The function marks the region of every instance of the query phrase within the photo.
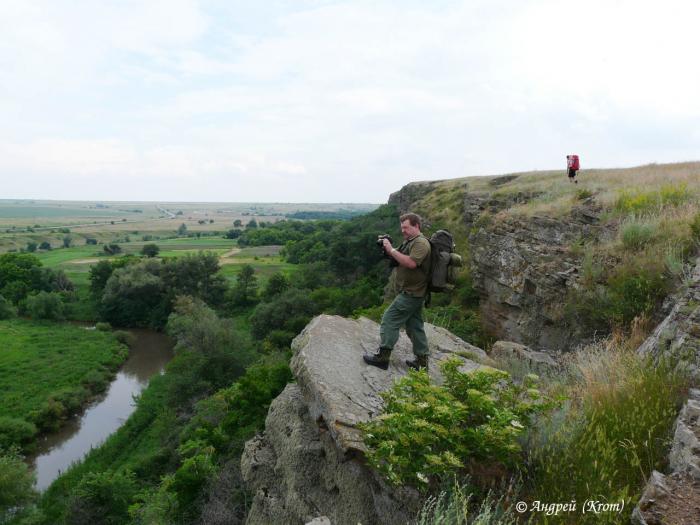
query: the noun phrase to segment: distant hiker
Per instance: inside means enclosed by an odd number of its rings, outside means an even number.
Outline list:
[[[566,155],[567,163],[567,170],[569,182],[573,182],[577,184],[577,182],[575,179],[577,172],[580,168],[580,163],[578,155]]]
[[[397,263],[392,275],[398,294],[383,315],[380,328],[380,347],[377,353],[362,356],[366,363],[387,370],[391,353],[399,337],[400,327],[405,326],[407,334],[412,342],[415,359],[406,361],[407,365],[414,369],[423,368],[427,369],[429,350],[422,317],[422,309],[428,289],[428,276],[430,275],[431,251],[430,241],[421,233],[421,219],[416,213],[407,213],[400,216],[401,230],[404,241],[398,249],[393,247],[390,240],[384,236],[382,242],[385,253]]]

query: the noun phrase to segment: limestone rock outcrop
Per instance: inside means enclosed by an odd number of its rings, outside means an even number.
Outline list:
[[[558,365],[557,361],[548,353],[532,350],[528,347],[521,344],[508,341],[496,341],[492,346],[489,354],[493,359],[502,360],[515,360],[523,362],[532,370],[537,373],[546,372],[556,369]]]
[[[392,193],[388,199],[388,203],[395,205],[400,213],[405,213],[409,211],[415,211],[412,208],[415,203],[435,189],[439,185],[440,181],[425,181],[423,182],[412,182],[406,185],[396,192]]]
[[[364,462],[362,436],[356,425],[381,413],[383,402],[379,393],[390,388],[395,380],[408,373],[404,360],[412,357],[410,342],[404,333],[395,348],[387,371],[368,366],[362,360],[363,353],[376,351],[379,343],[379,326],[368,319],[351,320],[336,316],[320,315],[311,321],[293,343],[294,356],[290,364],[298,382],[289,385],[270,407],[264,433],[247,442],[241,461],[241,469],[247,485],[255,493],[247,524],[304,524],[323,517],[334,525],[403,524],[412,521],[420,506],[420,499],[412,489],[388,487]],[[453,356],[462,360],[462,370],[473,370],[483,366],[472,359],[489,360],[484,351],[465,342],[443,329],[425,325],[431,350],[429,373],[437,381],[441,381],[438,363]]]
[[[481,297],[482,318],[487,329],[499,338],[528,345],[538,350],[571,350],[580,339],[575,327],[566,323],[563,314],[563,307],[570,289],[576,286],[582,257],[571,250],[572,244],[599,236],[596,208],[590,207],[589,211],[558,218],[539,216],[525,218],[511,215],[474,225],[469,240],[473,282]]]
[[[666,317],[657,327],[649,338],[639,347],[638,352],[643,355],[649,355],[656,359],[664,357],[684,368],[690,373],[693,383],[700,386],[700,258],[695,261],[694,270],[682,289],[669,299],[668,303],[673,305],[670,312]]]

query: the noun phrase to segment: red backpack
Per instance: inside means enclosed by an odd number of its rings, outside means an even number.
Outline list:
[[[580,169],[580,165],[579,156],[577,155],[571,155],[567,156],[567,167],[577,171]]]

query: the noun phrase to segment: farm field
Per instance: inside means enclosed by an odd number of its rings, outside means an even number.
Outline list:
[[[216,231],[222,234],[233,227],[234,221],[240,220],[243,226],[254,219],[258,222],[275,222],[297,212],[366,212],[375,209],[378,205],[341,203],[337,204],[259,203],[188,203],[55,201],[0,200],[0,252],[24,249],[29,242],[48,242],[54,247],[62,246],[63,238],[69,234],[73,244],[83,245],[87,238],[94,238],[103,243],[118,242],[128,236],[135,240],[141,240],[144,236],[163,237],[172,237],[183,223],[189,232],[207,232]]]

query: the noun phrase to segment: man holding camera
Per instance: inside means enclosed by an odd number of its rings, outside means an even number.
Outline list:
[[[382,241],[384,252],[397,263],[394,278],[398,294],[383,315],[380,330],[380,347],[377,353],[363,356],[365,363],[387,370],[391,352],[399,337],[400,327],[405,326],[407,334],[412,342],[415,359],[405,361],[412,369],[427,368],[429,351],[422,318],[422,309],[428,289],[428,279],[430,274],[431,250],[430,242],[421,234],[421,219],[416,213],[407,213],[400,216],[401,231],[404,241],[397,250],[393,247],[390,240],[385,236]]]

